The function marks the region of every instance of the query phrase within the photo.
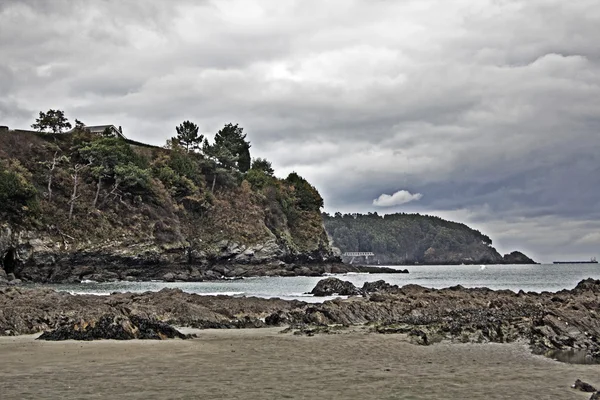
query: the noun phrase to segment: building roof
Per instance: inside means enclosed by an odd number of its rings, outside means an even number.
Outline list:
[[[91,132],[92,133],[100,134],[104,132],[107,128],[113,132],[118,136],[124,139],[126,139],[126,138],[118,128],[114,125],[110,124],[111,125],[105,125],[85,126],[85,129]]]

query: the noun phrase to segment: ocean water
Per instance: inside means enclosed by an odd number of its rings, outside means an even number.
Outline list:
[[[486,287],[492,289],[508,289],[516,292],[520,290],[538,292],[571,289],[581,280],[587,278],[600,279],[600,264],[571,264],[551,265],[496,265],[422,266],[392,267],[400,269],[409,268],[410,274],[345,274],[331,275],[350,282],[360,287],[366,282],[381,280],[401,286],[408,284],[416,284],[430,288],[442,288],[458,285],[466,287]],[[38,285],[76,294],[84,294],[107,295],[113,292],[135,292],[156,291],[166,288],[178,288],[186,292],[207,295],[253,296],[265,298],[279,298],[289,300],[295,299],[310,302],[321,302],[335,297],[314,297],[308,294],[322,277],[253,277],[235,280],[204,282],[115,282],[105,283],[87,282],[76,284],[64,284]]]

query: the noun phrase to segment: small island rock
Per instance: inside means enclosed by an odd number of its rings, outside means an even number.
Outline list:
[[[316,296],[329,296],[336,295],[351,296],[358,295],[362,294],[360,289],[359,289],[350,282],[348,281],[343,281],[337,278],[330,277],[319,281],[315,287],[310,293]]]

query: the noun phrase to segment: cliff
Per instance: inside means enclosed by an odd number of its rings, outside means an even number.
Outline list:
[[[45,282],[65,282],[85,279],[100,280],[118,279],[139,280],[146,279],[197,280],[256,275],[314,275],[339,270],[340,266],[325,264],[339,261],[331,251],[319,211],[323,202],[316,189],[295,173],[284,180],[275,178],[268,162],[243,172],[233,163],[226,164],[224,157],[189,151],[175,144],[169,149],[141,145],[118,138],[98,136],[84,131],[55,135],[3,129],[0,133],[0,263],[6,272],[26,281]]]
[[[535,263],[518,251],[502,257],[492,245],[492,240],[487,236],[461,223],[451,222],[438,217],[415,214],[395,214],[380,216],[376,213],[362,214],[344,214],[337,213],[333,216],[323,213],[324,224],[333,245],[343,252],[373,252],[376,256],[370,260],[384,265],[441,264],[492,264]]]

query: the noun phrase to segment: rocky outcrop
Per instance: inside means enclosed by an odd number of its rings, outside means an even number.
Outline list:
[[[590,357],[600,358],[600,323],[597,316],[600,305],[600,280],[589,279],[580,282],[573,290],[566,290],[556,293],[544,293],[501,291],[494,291],[484,288],[468,289],[458,286],[440,290],[427,289],[416,285],[408,285],[398,288],[378,282],[366,287],[371,290],[380,290],[363,298],[331,301],[305,308],[303,314],[289,313],[286,323],[308,323],[353,325],[372,323],[377,331],[408,334],[416,338],[416,343],[429,344],[442,340],[466,342],[511,342],[519,340],[528,342],[537,352],[543,353],[553,349],[565,350],[570,349],[586,350]]]
[[[468,289],[458,286],[437,290],[414,285],[395,287],[376,282],[367,286],[370,293],[345,299],[337,299],[318,304],[273,299],[239,298],[224,296],[200,296],[173,289],[138,294],[124,293],[107,296],[75,295],[60,293],[47,289],[30,289],[19,287],[0,288],[0,335],[26,334],[55,329],[67,323],[77,324],[81,321],[97,321],[104,315],[137,316],[174,325],[202,328],[241,328],[286,325],[341,325],[346,326],[370,324],[375,332],[404,334],[416,343],[426,345],[442,341],[503,343],[521,341],[529,344],[533,350],[543,353],[549,350],[584,350],[592,358],[600,359],[600,280],[587,279],[579,283],[574,289],[551,293],[516,292],[482,288]],[[326,293],[339,292],[355,293],[358,289],[352,284],[335,282]]]
[[[131,316],[104,314],[97,319],[89,320],[83,320],[74,323],[69,321],[60,325],[54,330],[45,332],[37,338],[40,340],[54,341],[73,340],[82,340],[87,341],[104,339],[121,340],[144,339],[161,340],[177,338],[182,339],[186,339],[190,337],[183,334],[176,329],[167,324],[162,322],[133,315]]]
[[[182,152],[79,132],[57,135],[10,130],[0,136],[0,178],[19,183],[12,193],[5,193],[0,208],[0,268],[26,282],[72,282],[86,279],[99,281],[160,279],[190,281],[261,275],[318,275],[330,264],[341,263],[329,244],[320,213],[322,199],[314,187],[295,173],[288,179],[271,178],[261,185],[251,184],[239,170],[224,171],[218,178],[214,175],[214,161],[199,152]],[[145,184],[126,186],[115,183],[117,169],[134,163]],[[82,169],[76,187],[76,202],[70,199],[74,190],[72,172],[84,160],[91,165]],[[98,182],[92,170],[106,167],[112,171]]]
[[[572,386],[572,388],[581,391],[591,393],[598,391],[591,384],[584,382],[579,379],[578,378]]]
[[[503,257],[503,262],[506,264],[537,264],[536,262],[521,252],[517,251],[513,251],[512,253],[506,254]]]
[[[383,280],[379,280],[374,282],[366,282],[363,284],[362,291],[365,293],[370,293],[383,292],[390,293],[397,292],[400,288],[396,285],[391,285]]]
[[[334,295],[351,296],[358,295],[362,294],[361,290],[356,287],[350,282],[331,277],[320,281],[317,284],[310,293],[316,296],[330,296]]]
[[[52,235],[52,231],[16,231],[6,224],[0,226],[0,285],[5,284],[7,272],[15,274],[16,278],[27,282],[50,283],[68,283],[89,280],[100,282],[124,280],[132,281],[162,280],[171,282],[200,281],[261,276],[319,276],[332,273],[365,272],[376,273],[405,273],[395,269],[372,266],[346,265],[318,254],[306,254],[303,262],[296,262],[273,241],[250,246],[239,244],[229,241],[222,241],[213,247],[210,254],[188,247],[184,243],[167,247],[157,245],[153,242],[109,242],[99,245],[78,242],[66,237],[62,240]],[[288,263],[278,257],[291,259]]]

